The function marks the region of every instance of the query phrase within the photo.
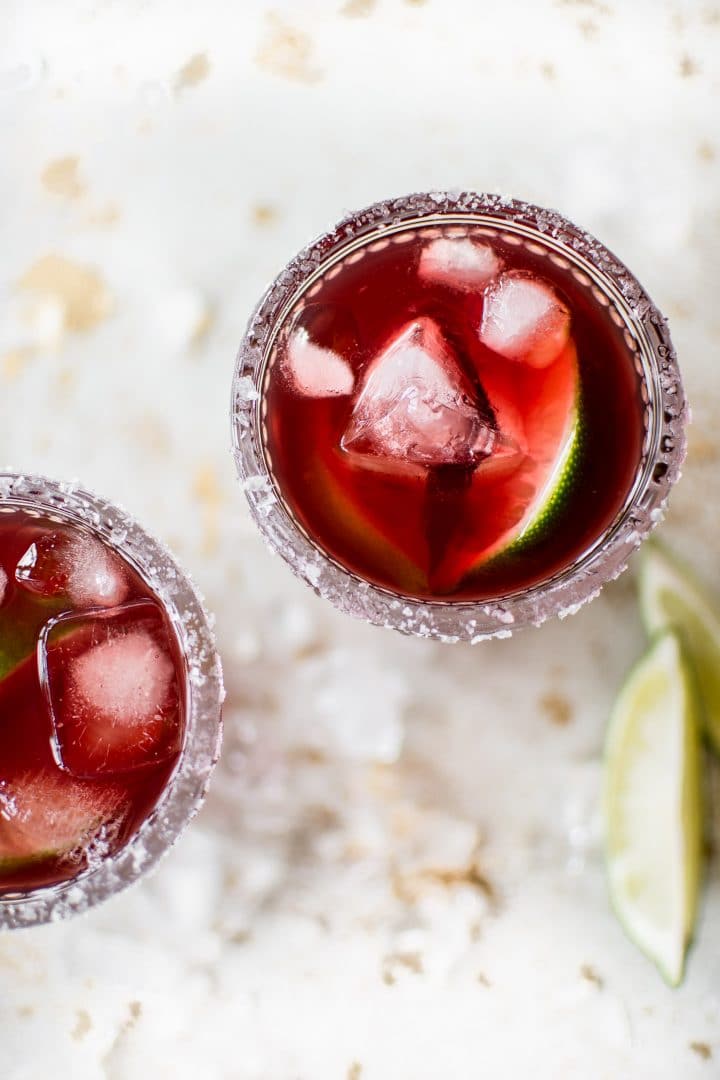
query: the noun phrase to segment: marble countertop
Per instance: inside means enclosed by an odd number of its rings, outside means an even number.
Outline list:
[[[228,688],[225,749],[205,808],[154,876],[75,922],[0,936],[0,1075],[5,1080],[133,1080],[140,1077],[221,1080],[557,1080],[690,1080],[717,1075],[720,1067],[720,874],[714,861],[685,985],[671,992],[625,938],[609,911],[600,850],[597,807],[603,730],[616,688],[643,647],[631,571],[572,619],[474,648],[410,640],[344,618],[312,596],[265,548],[250,521],[230,458],[228,412],[233,359],[246,319],[265,285],[299,247],[346,211],[391,194],[445,186],[501,191],[557,208],[595,233],[633,269],[670,320],[694,413],[689,459],[663,534],[719,590],[717,541],[720,518],[720,312],[716,295],[720,273],[720,4],[606,0],[297,0],[184,0],[5,0],[0,13],[0,300],[0,459],[17,467],[80,480],[123,505],[173,547],[214,610]]]

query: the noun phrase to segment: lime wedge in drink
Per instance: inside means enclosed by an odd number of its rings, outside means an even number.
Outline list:
[[[706,732],[716,751],[720,753],[720,617],[705,593],[689,572],[679,566],[657,544],[646,545],[640,575],[640,602],[644,622],[651,635],[669,628],[675,629],[682,639],[685,651],[694,669],[701,698]]]
[[[677,636],[669,631],[657,639],[627,679],[616,702],[607,734],[604,792],[605,841],[611,900],[626,933],[656,965],[668,983],[675,986],[682,980],[687,947],[692,937],[697,909],[702,857],[701,754],[695,685]]]

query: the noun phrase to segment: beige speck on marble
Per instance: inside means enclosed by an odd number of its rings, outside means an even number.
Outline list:
[[[557,691],[548,691],[540,697],[539,702],[540,710],[548,721],[552,724],[559,727],[565,727],[572,721],[573,715],[572,704],[565,695]]]
[[[24,370],[32,358],[33,354],[33,350],[29,348],[16,348],[3,353],[0,357],[0,370],[4,379],[10,381],[18,378]]]
[[[46,165],[41,174],[41,181],[45,189],[51,194],[69,199],[78,199],[85,191],[85,185],[79,176],[79,160],[77,156],[64,156],[52,160]]]
[[[288,23],[278,13],[270,12],[266,18],[265,29],[257,50],[255,59],[258,66],[271,74],[302,83],[311,84],[319,82],[322,77],[322,71],[315,61],[313,40],[308,33]]]
[[[90,211],[87,217],[87,223],[92,226],[105,227],[113,226],[121,220],[122,214],[122,210],[118,203],[110,201]]]
[[[217,551],[220,537],[220,529],[221,509],[226,499],[220,483],[217,471],[212,464],[206,463],[198,467],[195,472],[193,482],[193,495],[200,506],[203,520],[202,543],[202,550],[204,554],[209,555]]]
[[[273,225],[278,221],[279,215],[279,211],[277,207],[268,203],[263,202],[253,204],[250,210],[250,220],[254,226],[263,227],[268,227]]]
[[[180,91],[197,86],[209,76],[211,66],[207,54],[203,52],[198,52],[193,55],[184,63],[175,76],[174,85],[176,91]]]
[[[372,13],[376,6],[377,0],[347,0],[340,9],[340,14],[350,17],[357,18],[368,16]]]
[[[92,1028],[92,1021],[89,1012],[85,1009],[78,1009],[76,1016],[76,1022],[71,1033],[71,1037],[77,1041],[81,1041]]]
[[[63,327],[70,332],[82,332],[90,330],[109,316],[113,309],[112,294],[98,270],[57,254],[46,254],[31,265],[18,281],[18,287],[37,296],[46,297],[59,304],[62,310]]]
[[[707,1043],[700,1041],[691,1041],[689,1045],[690,1050],[698,1056],[702,1061],[709,1061],[712,1059],[713,1055],[711,1047]]]

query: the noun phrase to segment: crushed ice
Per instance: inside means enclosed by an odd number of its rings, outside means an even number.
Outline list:
[[[288,717],[296,723],[306,745],[316,746],[324,752],[333,752],[346,759],[391,763],[397,760],[402,748],[404,733],[404,717],[410,698],[410,689],[406,680],[391,666],[375,662],[372,679],[368,680],[362,656],[356,649],[336,648],[321,656],[308,658],[298,668],[298,678],[285,705]]]

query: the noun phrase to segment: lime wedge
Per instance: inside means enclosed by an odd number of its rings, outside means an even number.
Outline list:
[[[676,987],[683,978],[686,949],[693,935],[698,902],[702,855],[701,753],[694,682],[677,638],[671,631],[658,638],[629,676],[616,702],[607,734],[604,793],[605,845],[611,897],[615,911],[627,934],[656,965],[668,983]]]
[[[716,751],[720,754],[720,617],[699,585],[688,571],[680,567],[657,544],[648,544],[645,551],[640,574],[640,601],[643,620],[648,631],[652,635],[669,628],[675,629],[682,639],[685,651],[694,669],[701,698],[706,732]]]

